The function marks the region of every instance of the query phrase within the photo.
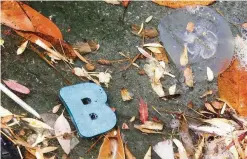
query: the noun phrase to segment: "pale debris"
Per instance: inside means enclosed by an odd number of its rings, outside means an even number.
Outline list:
[[[236,54],[235,55],[238,59],[240,62],[241,67],[245,68],[246,71],[247,69],[247,40],[245,40],[242,38],[238,36],[234,38],[235,42],[234,40],[235,44],[235,50]]]
[[[152,20],[153,16],[150,16],[146,18],[145,23],[148,23]]]
[[[175,84],[169,87],[169,93],[170,95],[174,95],[176,91],[176,84]]]
[[[172,142],[171,140],[165,140],[167,141],[163,141],[156,144],[153,148],[153,149],[158,155],[161,159],[174,159],[174,153],[173,149]]]
[[[112,77],[110,73],[104,72],[100,72],[98,75],[99,81],[100,83],[104,83],[106,86],[107,88],[108,86],[108,85],[110,81],[110,80]]]
[[[207,67],[207,80],[209,81],[213,81],[214,77],[213,71],[212,71],[210,67]]]
[[[23,42],[17,50],[17,55],[18,55],[22,54],[25,50],[27,46],[28,42],[28,40],[24,42]]]

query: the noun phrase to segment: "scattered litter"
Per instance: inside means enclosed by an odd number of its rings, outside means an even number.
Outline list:
[[[161,159],[174,159],[174,154],[172,142],[171,140],[165,140],[167,141],[163,141],[156,144],[153,148],[153,149],[158,155]]]
[[[213,71],[208,67],[207,68],[207,80],[209,81],[213,81],[214,77]]]
[[[146,18],[145,23],[148,23],[152,20],[153,16],[148,16],[150,17]]]
[[[28,40],[24,42],[23,42],[17,50],[17,55],[21,55],[25,50],[27,46],[28,42]]]
[[[54,114],[58,112],[58,111],[61,106],[61,104],[57,104],[59,105],[54,106],[52,110],[52,114],[53,112]]]
[[[121,96],[123,101],[128,101],[133,99],[133,94],[129,92],[126,88],[122,88],[121,91]]]

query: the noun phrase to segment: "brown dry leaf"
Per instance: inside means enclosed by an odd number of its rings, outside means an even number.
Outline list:
[[[145,121],[145,123],[141,125],[138,126],[143,129],[156,130],[163,130],[163,124],[158,122],[150,121]]]
[[[206,91],[202,96],[201,94],[200,98],[203,98],[214,93],[213,92],[212,90],[210,90]]]
[[[188,57],[187,46],[185,45],[182,53],[180,57],[180,62],[181,66],[186,66],[188,63]]]
[[[97,60],[97,63],[103,65],[111,65],[112,64],[111,61],[104,59],[101,59]]]
[[[136,159],[136,157],[132,154],[127,145],[126,143],[124,149],[125,147],[125,151],[126,159]]]
[[[158,47],[160,48],[156,48],[162,53],[154,53],[155,59],[159,61],[165,61],[163,62],[168,63],[169,62],[166,50],[162,47]]]
[[[162,132],[160,132],[152,130],[142,128],[141,125],[134,125],[134,129],[135,128],[139,130],[144,133],[157,134],[162,134]]]
[[[188,32],[193,32],[194,28],[194,23],[192,22],[188,22],[186,29]]]
[[[142,37],[144,36],[146,38],[154,38],[158,36],[159,35],[158,31],[154,28],[150,28],[146,29],[147,28],[142,29],[142,30],[139,35],[138,32],[140,31],[141,27],[135,24],[133,24],[132,27],[132,33],[138,36]]]
[[[74,49],[76,49],[81,53],[88,53],[98,50],[100,46],[96,42],[92,40],[88,40],[88,41],[81,42],[77,42],[74,46],[73,44]]]
[[[59,105],[54,106],[52,110],[52,114],[53,112],[54,114],[58,112],[58,111],[61,106],[61,104],[57,104]]]
[[[217,114],[217,113],[214,109],[210,103],[205,103],[205,107],[208,108],[206,109],[213,113]]]
[[[193,79],[193,75],[192,70],[190,66],[187,66],[184,71],[185,82],[187,86],[192,87],[193,87],[193,83],[194,83]]]
[[[129,92],[126,88],[122,88],[121,91],[121,96],[123,101],[128,101],[133,99],[132,96],[133,98],[133,94]]]
[[[121,136],[120,129],[116,130],[113,130],[108,133],[105,137],[103,143],[100,148],[99,152],[98,159],[125,159],[125,155],[124,148]]]
[[[197,5],[204,5],[204,6],[212,4],[212,3],[216,1],[214,0],[208,0],[200,1],[196,0],[184,1],[168,0],[152,0],[153,2],[163,6],[166,6],[172,8],[181,8],[186,6]]]
[[[241,116],[247,116],[247,87],[246,83],[247,75],[247,71],[243,68],[240,66],[240,62],[236,59],[235,58],[230,67],[221,74],[219,75],[218,80],[219,95],[222,100],[226,101],[226,103],[236,110]]]
[[[180,125],[179,134],[182,140],[182,141],[184,144],[186,150],[189,155],[193,155],[194,153],[194,146],[192,140],[192,138],[189,132],[189,127],[187,122],[183,117],[180,121]]]
[[[223,102],[214,101],[213,100],[212,105],[215,109],[222,109],[222,108],[224,104]]]

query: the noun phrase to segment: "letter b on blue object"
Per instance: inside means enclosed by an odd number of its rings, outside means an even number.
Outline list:
[[[107,104],[107,96],[103,88],[93,83],[82,83],[74,85],[65,87],[61,89],[59,94],[60,98],[67,109],[81,137],[92,137],[110,130],[115,126],[116,122],[116,116],[114,112],[110,108]]]

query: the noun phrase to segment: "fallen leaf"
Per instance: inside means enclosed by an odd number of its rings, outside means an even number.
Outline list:
[[[128,101],[133,99],[132,96],[133,98],[133,94],[129,92],[126,88],[122,88],[121,91],[121,96],[123,101]]]
[[[129,129],[129,126],[125,123],[123,123],[122,125],[122,129],[126,129],[124,130]]]
[[[177,139],[173,139],[173,141],[178,148],[180,159],[188,159],[187,154],[185,148],[184,148],[182,143]]]
[[[148,119],[148,107],[146,102],[145,104],[145,101],[141,98],[140,97],[139,106],[139,110],[140,120],[144,125],[145,121],[149,120]]]
[[[8,81],[4,80],[3,81],[10,89],[23,94],[29,94],[30,92],[30,90],[26,87],[20,84],[13,80],[6,80]]]
[[[98,63],[102,65],[111,65],[112,64],[111,61],[104,59],[101,59],[97,60]]]
[[[135,116],[132,116],[130,120],[128,121],[131,122],[135,121]]]
[[[88,63],[85,65],[85,67],[87,70],[88,71],[94,71],[96,69],[95,65]]]
[[[138,126],[143,129],[156,130],[163,130],[163,124],[158,122],[150,121],[145,121],[145,123],[141,125]]]
[[[180,62],[181,66],[186,66],[188,63],[188,55],[187,46],[185,45],[182,53],[180,57]]]
[[[161,159],[174,159],[174,154],[172,142],[171,140],[166,140],[161,142],[160,142],[156,144],[153,148],[153,149],[158,155]]]
[[[1,124],[6,124],[13,119],[14,115],[10,115],[2,117],[1,118]]]
[[[79,42],[78,42],[72,46],[74,47],[72,48],[76,49],[81,53],[89,53],[95,51],[97,51],[99,49],[100,45],[96,43],[96,42],[92,40],[87,40],[89,41]]]
[[[186,25],[186,30],[189,32],[193,32],[194,28],[194,23],[192,22],[188,22],[187,27]]]
[[[217,113],[214,109],[210,103],[205,103],[205,105],[206,109],[213,113],[217,114]]]
[[[184,71],[185,82],[187,86],[192,87],[193,87],[193,83],[194,83],[193,79],[193,75],[192,70],[190,66],[187,66]]]
[[[136,157],[132,154],[127,145],[126,143],[124,149],[125,147],[125,151],[126,159],[136,159]]]
[[[52,130],[53,128],[48,125],[47,124],[40,121],[36,119],[30,118],[21,118],[22,120],[28,122],[31,127],[36,128],[47,129]]]
[[[169,87],[169,95],[174,95],[176,91],[176,84],[175,84]]]
[[[212,72],[211,68],[207,67],[207,80],[209,81],[213,81],[214,77],[213,70]]]
[[[56,135],[59,142],[62,148],[66,154],[69,154],[70,152],[70,144],[71,140],[69,139],[64,139],[62,135],[66,133],[71,133],[71,129],[69,124],[67,120],[64,116],[63,113],[58,117],[58,118],[55,123],[54,125],[55,135]]]
[[[210,90],[206,91],[202,96],[201,94],[200,98],[203,98],[214,93],[213,92],[212,90]]]
[[[159,82],[152,82],[151,84],[152,88],[156,93],[159,97],[161,97],[165,96],[165,92],[164,92],[162,84],[158,81]]]
[[[145,23],[148,23],[152,20],[153,16],[150,16],[146,18]]]
[[[137,48],[142,55],[149,59],[153,59],[153,57],[146,51],[142,48],[137,46]]]
[[[157,134],[162,134],[162,132],[152,130],[143,128],[142,127],[141,125],[134,125],[134,129],[135,128],[139,130],[144,133]]]
[[[157,54],[161,54],[162,53],[160,49],[158,48],[160,47],[147,47],[147,49],[148,49],[152,52]]]
[[[151,159],[151,146],[150,146],[144,157],[144,159]]]
[[[58,111],[61,106],[61,104],[57,104],[59,105],[54,106],[52,110],[52,114],[53,112],[54,114],[58,112]]]
[[[108,133],[107,134],[105,137],[103,142],[100,148],[99,152],[98,159],[125,159],[125,153],[123,144],[120,132],[120,129],[116,130],[113,130]]]
[[[121,0],[122,6],[126,8],[127,8],[130,2],[130,0]]]
[[[179,135],[184,145],[186,150],[189,155],[194,155],[194,147],[191,135],[190,136],[189,127],[187,121],[183,118],[181,119],[180,120]]]
[[[17,55],[18,55],[22,54],[25,50],[27,46],[28,42],[28,40],[26,40],[26,41],[21,44],[21,45],[17,50]]]
[[[219,75],[218,80],[218,84],[219,94],[220,98],[227,102],[227,104],[231,106],[233,108],[242,116],[247,116],[247,88],[246,86],[247,72],[244,68],[240,67],[240,61],[236,59],[235,58],[230,67],[221,74]]]
[[[154,38],[158,36],[159,35],[157,30],[155,28],[151,28],[145,29],[147,28],[142,29],[141,33],[139,34],[138,35],[138,31],[140,31],[141,27],[137,25],[133,24],[132,27],[132,33],[138,36],[142,37],[144,36],[146,38]]]
[[[212,0],[210,0],[200,1],[196,0],[184,1],[164,0],[153,0],[151,1],[160,5],[165,6],[172,8],[182,8],[186,6],[197,5],[204,5],[204,6],[212,4],[212,3],[216,1]]]
[[[223,108],[224,103],[222,102],[214,101],[213,100],[212,105],[215,109],[219,109],[218,110]]]
[[[162,53],[154,53],[155,57],[156,60],[160,61],[164,61],[166,63],[170,62],[169,61],[167,55],[167,53],[163,47],[158,47],[160,48],[156,48]]]

